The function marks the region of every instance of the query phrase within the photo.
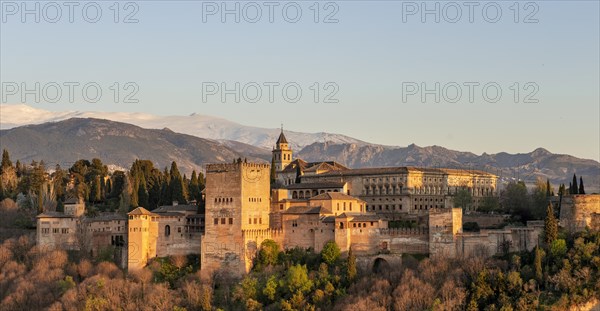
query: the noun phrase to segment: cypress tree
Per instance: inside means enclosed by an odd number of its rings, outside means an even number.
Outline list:
[[[0,201],[4,200],[6,197],[4,188],[1,176],[0,177]]]
[[[17,160],[15,164],[16,174],[17,172],[17,177],[21,177],[23,172],[23,167],[20,161],[21,160]]]
[[[44,212],[43,199],[43,183],[39,185],[39,189],[37,198],[38,200],[38,214],[40,214]]]
[[[140,173],[137,195],[138,206],[149,208],[148,199],[149,198],[146,185],[146,181],[144,175]]]
[[[573,190],[572,194],[578,194],[579,190],[578,192],[578,187],[576,175],[574,173],[573,178],[573,183],[572,181]]]
[[[189,201],[190,194],[189,189],[189,181],[187,178],[186,174],[184,174],[182,179],[183,193],[184,200],[185,202]]]
[[[180,203],[185,203],[186,201],[184,195],[183,179],[178,169],[177,165],[174,160],[171,165],[170,176],[171,178],[169,183],[171,196],[172,201],[177,201]]]
[[[569,184],[569,194],[573,194],[573,189],[571,181]]]
[[[551,195],[551,186],[549,180],[550,179],[547,179],[546,188],[546,197],[550,197]]]
[[[585,191],[583,181],[581,176],[580,176],[579,191],[578,189],[579,194],[585,194]]]
[[[545,239],[546,245],[550,246],[552,242],[557,239],[558,235],[558,222],[554,214],[552,203],[549,203],[547,209],[547,213],[544,224],[544,229]]]
[[[165,167],[162,178],[161,183],[161,204],[164,205],[168,205],[172,203],[170,188],[169,184],[170,180],[170,175],[168,170],[167,167]]]
[[[2,159],[0,165],[0,174],[2,174],[7,168],[12,167],[12,163],[8,152],[6,149],[3,149],[2,155]]]
[[[130,198],[130,205],[132,209],[139,207],[138,195],[139,193],[139,181],[134,178],[132,178],[132,192]]]
[[[542,282],[543,274],[542,265],[542,261],[544,254],[543,250],[540,247],[536,246],[535,251],[534,266],[535,270],[535,274],[536,280],[540,283]]]
[[[64,205],[62,201],[62,200],[59,199],[57,202],[56,211],[59,212],[64,212]]]
[[[198,184],[199,182],[200,191],[204,190],[205,186],[205,178],[202,172],[200,172],[202,171],[198,172]]]
[[[112,179],[110,178],[108,178],[106,182],[106,187],[105,191],[107,198],[112,192]]]
[[[189,189],[190,198],[193,200],[196,200],[197,203],[199,203],[201,199],[201,192],[199,182],[197,176],[197,174],[195,170],[193,170],[192,175],[190,180]]]
[[[95,179],[92,182],[91,192],[90,197],[90,201],[94,202],[95,203],[100,201],[101,199],[101,192],[102,192],[100,179],[101,179],[99,175],[97,175]]]
[[[348,253],[347,264],[347,278],[350,284],[356,277],[357,273],[356,262],[356,257],[353,253],[352,248],[351,246]]]

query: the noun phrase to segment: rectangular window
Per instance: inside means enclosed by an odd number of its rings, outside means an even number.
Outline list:
[[[254,218],[254,224],[257,224],[257,218]]]
[[[252,224],[252,220],[253,219],[249,218],[249,223],[247,224]]]
[[[229,224],[232,225],[233,223],[233,218],[229,218]]]
[[[53,233],[59,233],[59,229],[57,228],[53,228]]]
[[[218,225],[218,218],[214,218],[214,225]]]
[[[221,224],[225,224],[226,223],[226,219],[225,218],[221,218]]]
[[[262,218],[259,218],[259,224],[262,224]]]

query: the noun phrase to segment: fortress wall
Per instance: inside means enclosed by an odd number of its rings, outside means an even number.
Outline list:
[[[560,225],[569,232],[572,233],[585,230],[586,227],[600,229],[594,221],[594,214],[600,213],[600,194],[590,194],[588,195],[572,195],[563,197],[562,200],[560,212]]]
[[[504,215],[477,214],[464,214],[463,217],[463,223],[474,222],[478,224],[480,228],[486,228],[495,227],[502,224],[506,218]]]

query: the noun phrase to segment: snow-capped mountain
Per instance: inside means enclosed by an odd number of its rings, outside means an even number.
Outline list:
[[[159,129],[168,128],[175,132],[187,134],[202,138],[217,140],[229,140],[236,141],[270,150],[279,135],[280,129],[274,128],[263,128],[243,125],[221,118],[197,114],[195,113],[188,116],[161,116],[143,113],[115,112],[71,111],[57,112],[44,110],[21,104],[14,105],[2,104],[0,108],[0,129],[8,129],[25,125],[60,121],[72,118],[95,118],[127,123],[150,129]],[[363,145],[365,142],[344,135],[327,133],[307,133],[287,131],[285,133],[293,149],[299,150],[306,146],[316,142],[349,143]]]

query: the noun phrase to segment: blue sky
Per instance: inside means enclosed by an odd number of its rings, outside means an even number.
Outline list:
[[[314,1],[288,3],[288,20],[295,17],[294,10],[299,7],[303,14],[295,24],[284,19],[282,9],[286,1],[274,7],[273,23],[267,18],[269,6],[260,1],[255,2],[263,14],[255,24],[244,21],[255,16],[253,3],[229,1],[225,4],[231,9],[238,3],[240,7],[240,24],[231,13],[224,22],[219,15],[221,2],[181,1],[142,1],[126,7],[122,1],[119,10],[119,23],[115,23],[113,1],[96,1],[103,12],[96,23],[86,22],[81,9],[87,2],[74,7],[73,23],[68,21],[68,7],[62,6],[62,15],[55,24],[47,22],[55,17],[54,8],[40,1],[40,23],[33,22],[34,15],[9,14],[14,2],[2,2],[0,73],[1,81],[28,85],[70,82],[97,82],[104,95],[96,104],[77,96],[72,104],[64,95],[55,104],[27,97],[26,104],[42,109],[144,112],[162,115],[186,115],[194,112],[226,118],[243,124],[275,128],[281,123],[289,130],[313,132],[322,131],[341,133],[371,142],[392,145],[437,145],[475,153],[528,152],[541,146],[553,152],[600,160],[600,124],[599,1],[553,1],[519,2],[517,23],[513,1],[480,2],[473,9],[473,22],[469,21],[469,9],[464,2],[457,2],[462,14],[455,24],[447,21],[456,17],[456,7],[448,2],[352,1],[319,2],[319,22],[315,23]],[[257,84],[264,95],[258,102],[234,101],[234,95],[220,96],[222,83],[233,89],[237,81],[252,98]],[[303,92],[298,102],[288,102],[281,94],[282,86],[294,82]],[[126,82],[133,82],[140,88],[134,97],[139,103],[126,103],[122,97],[133,89],[122,89]],[[485,99],[481,92],[486,83],[493,87],[488,95],[492,100],[498,87],[503,96],[497,101]],[[429,10],[439,5],[439,23],[435,22],[435,13],[420,17],[423,2]],[[220,91],[203,99],[203,84],[219,85]],[[277,82],[273,104],[268,101],[266,82]],[[421,98],[423,86],[440,94],[440,102],[436,104],[434,93]],[[117,81],[121,89],[116,103],[109,87]],[[468,82],[475,83],[472,104],[468,99]],[[136,23],[122,23],[133,10]],[[325,102],[325,95],[335,90],[334,102]],[[319,87],[318,103],[313,102],[315,81]],[[19,95],[8,97],[7,103],[20,103]],[[215,3],[219,10],[216,15],[206,15]],[[338,22],[322,23],[329,13]],[[407,87],[418,85],[419,90],[409,95]],[[526,102],[525,96],[532,93],[536,102]],[[408,15],[415,3],[419,11],[414,15]],[[516,85],[520,91],[516,103],[514,98]],[[85,17],[94,17],[93,6]],[[456,85],[463,93],[457,98]],[[27,2],[31,9],[37,2]],[[494,14],[499,6],[502,15]],[[446,101],[456,97],[458,102]],[[436,81],[441,87],[435,91]]]

